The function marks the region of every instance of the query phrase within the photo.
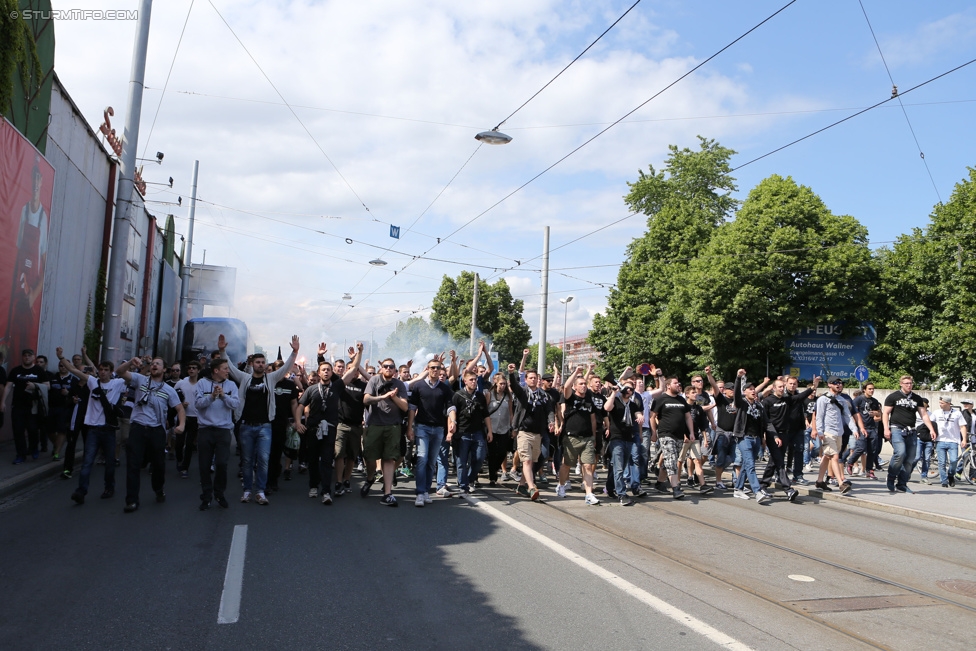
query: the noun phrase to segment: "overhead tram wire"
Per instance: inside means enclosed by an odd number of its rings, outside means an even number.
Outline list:
[[[810,138],[836,126],[890,102],[897,98],[893,96],[886,99],[812,132],[804,136],[750,160],[730,170],[732,172],[736,171],[742,168]],[[976,58],[968,61],[899,93],[898,98],[970,65],[976,62]]]
[[[466,222],[445,237],[439,238],[436,244],[421,255],[425,255],[442,243],[448,240],[462,230],[529,185],[552,169],[601,136],[684,79],[689,76],[795,3],[797,0],[790,1],[692,68],[667,85],[649,98],[581,144],[518,187]],[[386,285],[394,277],[390,277],[377,287],[375,291]],[[415,261],[411,261],[398,271],[402,272]],[[372,295],[371,292],[366,298]]]
[[[632,5],[581,52],[551,79],[517,108],[494,127],[493,130],[496,131],[511,118],[541,93],[578,60],[598,42],[639,4],[641,0],[637,0]]]
[[[174,53],[162,90],[144,146],[143,159],[147,154],[149,145],[161,107],[173,70],[178,53],[185,33],[195,0],[191,0],[187,13]]]
[[[919,142],[918,139],[903,102],[902,102],[892,75],[885,58],[881,47],[867,13],[862,0],[858,0],[861,9],[890,81],[892,85],[892,96],[897,98],[903,114],[905,118],[919,154],[940,204],[942,204],[942,198]]]
[[[312,141],[329,163],[343,182],[360,203],[365,211],[376,221],[378,221],[363,200],[326,152],[321,145],[282,94],[245,45],[214,4],[212,0],[207,1],[260,72]]]

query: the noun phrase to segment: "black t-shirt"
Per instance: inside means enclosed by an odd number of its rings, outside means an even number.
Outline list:
[[[723,393],[716,393],[714,399],[716,403],[716,422],[718,429],[722,430],[731,434],[734,430],[737,408],[732,399],[728,399]]]
[[[453,394],[452,403],[456,407],[457,419],[457,432],[462,435],[478,432],[485,432],[485,418],[489,417],[486,399],[483,392],[476,390],[474,394],[469,394],[465,388]]]
[[[309,387],[301,396],[300,403],[309,407],[309,412],[305,422],[307,429],[314,433],[323,420],[333,425],[337,425],[339,421],[339,406],[341,397],[345,392],[345,385],[339,377],[333,376],[328,384],[318,383]]]
[[[919,407],[923,406],[923,399],[913,392],[906,396],[903,392],[899,390],[887,395],[883,406],[892,408],[889,418],[889,425],[904,428],[914,428]]]
[[[816,412],[816,406],[817,398],[813,394],[804,401],[805,420],[808,424],[815,418]]]
[[[64,377],[57,375],[50,378],[50,385],[48,402],[50,410],[63,410],[70,409],[74,407],[73,395],[78,381],[74,375],[69,374]],[[67,391],[65,395],[62,390]]]
[[[770,394],[763,399],[763,405],[769,420],[772,424],[774,429],[780,434],[785,434],[788,426],[791,402],[785,393],[782,397],[778,397],[774,394]]]
[[[291,400],[296,400],[300,397],[297,385],[294,381],[288,378],[284,378],[275,385],[275,399],[276,411],[275,422],[287,422],[292,416]]]
[[[598,435],[602,435],[606,428],[607,413],[605,409],[606,398],[600,393],[589,390],[594,407],[594,412],[596,416],[597,432]]]
[[[585,437],[593,435],[591,416],[594,412],[595,408],[593,400],[593,394],[588,389],[582,398],[574,392],[567,398],[562,399],[565,409],[563,420],[563,432],[574,437]]]
[[[267,387],[263,379],[252,379],[244,397],[243,396],[244,403],[241,420],[245,423],[251,424],[258,423],[270,423],[268,405]]]
[[[48,374],[36,364],[27,369],[21,366],[14,367],[9,373],[8,380],[14,384],[12,405],[19,408],[30,409],[35,396],[39,395],[37,391],[30,393],[27,390],[27,383],[42,383],[48,381]]]
[[[701,433],[707,429],[709,424],[707,417],[702,405],[698,401],[693,405],[689,405],[692,417],[693,427],[696,439],[699,440],[702,438]]]
[[[865,428],[873,431],[877,429],[878,423],[874,418],[871,411],[881,411],[881,405],[879,401],[873,397],[868,397],[863,394],[854,399],[854,407],[860,413]]]
[[[359,377],[345,385],[345,389],[340,397],[339,412],[339,422],[345,425],[352,426],[362,426],[365,408],[363,401],[364,397],[364,393],[367,385],[366,381]]]
[[[684,414],[691,412],[691,407],[683,397],[670,395],[666,393],[654,399],[651,410],[658,416],[658,424],[657,428],[659,436],[666,436],[678,440],[683,440],[688,434],[688,429]]]
[[[635,403],[629,400],[625,404],[619,398],[614,400],[614,404],[611,412],[609,412],[610,440],[632,440],[634,436],[634,424],[636,421],[636,414],[643,410],[637,410]],[[630,425],[626,421],[626,417],[629,411],[630,418]]]

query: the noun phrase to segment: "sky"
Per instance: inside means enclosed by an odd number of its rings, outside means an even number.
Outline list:
[[[822,0],[799,0],[575,153],[570,153],[779,9],[788,1],[642,0],[597,44],[501,126],[514,140],[503,146],[481,145],[473,136],[498,124],[538,91],[627,10],[634,0],[456,2],[446,0],[365,2],[241,0],[168,0],[153,7],[138,152],[145,159],[164,151],[163,164],[145,163],[144,179],[164,183],[172,175],[174,187],[149,186],[148,208],[160,217],[173,213],[179,233],[186,233],[193,160],[201,161],[192,262],[236,267],[237,284],[232,315],[247,321],[256,343],[273,350],[297,332],[306,344],[325,340],[333,349],[357,339],[383,341],[398,321],[415,314],[427,317],[441,279],[467,270],[507,282],[539,340],[543,227],[550,226],[548,341],[557,343],[563,335],[584,335],[605,303],[628,243],[647,229],[644,215],[629,216],[623,197],[641,169],[661,168],[670,144],[696,149],[700,134],[736,151],[731,164],[738,166],[891,96],[893,78],[903,96],[904,110],[894,101],[735,171],[739,199],[772,173],[811,187],[834,213],[853,215],[867,227],[874,248],[928,223],[930,212],[976,164],[976,63],[904,95],[906,90],[976,58],[976,7],[965,1],[860,0]],[[124,124],[136,22],[62,19],[56,23],[56,73],[94,129],[107,105],[115,107],[113,126]],[[132,9],[139,2],[73,0],[71,8]],[[400,227],[400,239],[390,238],[390,225]],[[863,12],[877,36],[886,69]]]

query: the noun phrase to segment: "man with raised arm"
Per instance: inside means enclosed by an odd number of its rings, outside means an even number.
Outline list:
[[[391,357],[382,361],[379,373],[371,378],[367,384],[364,394],[364,405],[368,408],[367,426],[363,444],[363,454],[366,467],[367,477],[360,491],[361,497],[367,497],[370,489],[375,481],[376,462],[380,461],[382,465],[383,497],[381,501],[384,505],[395,507],[399,505],[391,492],[396,461],[400,453],[400,444],[401,422],[404,414],[408,409],[406,385],[397,377],[397,365]]]
[[[201,486],[200,511],[207,510],[215,497],[220,507],[229,508],[225,495],[227,484],[227,470],[233,426],[233,414],[240,404],[238,389],[234,383],[229,381],[229,363],[225,358],[210,361],[210,378],[200,378],[195,385],[192,399],[196,410],[198,422],[198,460]],[[213,461],[214,473],[210,472]]]
[[[562,413],[563,459],[559,473],[558,497],[565,497],[569,478],[570,469],[579,463],[582,469],[583,485],[586,494],[584,500],[587,505],[598,505],[599,501],[593,493],[594,475],[597,460],[595,437],[602,435],[597,429],[597,420],[591,392],[587,388],[582,366],[578,366],[565,382],[560,408]]]
[[[252,490],[256,492],[256,500],[259,505],[269,504],[265,493],[267,481],[271,439],[271,422],[275,419],[276,407],[274,389],[278,382],[290,371],[297,355],[300,343],[297,335],[293,335],[290,342],[291,353],[280,368],[266,374],[266,358],[261,352],[252,356],[250,373],[238,369],[226,353],[227,343],[223,334],[218,337],[218,348],[221,358],[228,360],[230,376],[239,387],[240,403],[234,411],[234,418],[241,421],[240,434],[243,462],[243,494],[240,500],[245,503],[251,500]]]

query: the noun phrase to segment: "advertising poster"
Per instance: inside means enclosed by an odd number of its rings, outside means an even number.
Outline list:
[[[39,324],[55,171],[46,159],[6,119],[0,118],[0,353],[3,357],[2,364],[8,369],[19,364],[21,351],[26,348],[36,349]]]
[[[833,374],[844,379],[853,377],[856,367],[867,364],[868,356],[875,343],[876,332],[872,322],[862,322],[850,328],[845,328],[842,322],[820,324],[803,330],[786,343],[791,352],[792,362],[790,367],[784,369],[784,374],[809,380],[818,375],[825,379]]]

